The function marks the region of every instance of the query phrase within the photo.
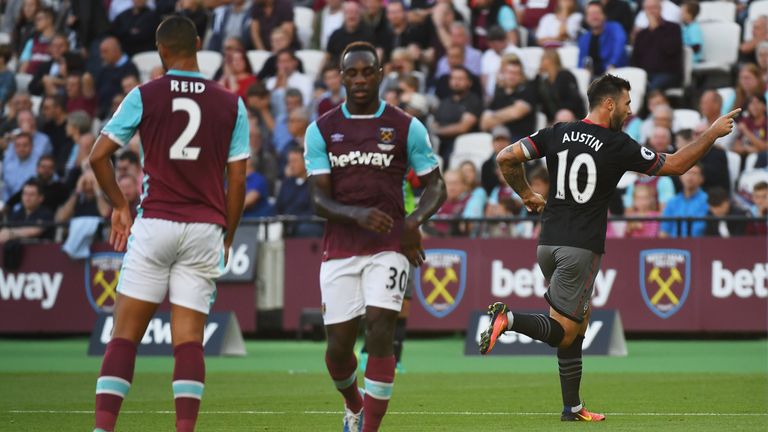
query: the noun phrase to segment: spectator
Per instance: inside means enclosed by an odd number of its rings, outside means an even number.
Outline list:
[[[140,81],[138,76],[131,74],[124,76],[121,82],[121,86],[122,92],[125,96],[132,90],[140,85]]]
[[[135,152],[128,150],[124,151],[118,156],[116,166],[116,175],[117,179],[127,176],[133,177],[139,188],[141,185],[141,181],[143,176],[142,171],[141,163],[138,156]]]
[[[231,0],[231,2],[214,10],[212,21],[211,36],[208,42],[207,49],[222,52],[225,46],[225,41],[231,38],[237,39],[242,46],[241,49],[248,49],[252,47],[251,30],[252,0]]]
[[[54,19],[54,13],[52,9],[48,8],[43,8],[35,13],[35,34],[25,42],[24,47],[19,56],[19,72],[28,73],[34,75],[39,67],[52,60],[49,51],[49,46],[55,34]]]
[[[752,95],[749,99],[747,106],[747,111],[741,115],[737,122],[738,136],[730,150],[745,155],[752,153],[765,152],[768,150],[768,123],[766,120],[766,101],[764,95]]]
[[[64,54],[68,52],[69,48],[67,36],[58,32],[52,38],[48,47],[49,60],[39,64],[27,89],[34,95],[52,95],[60,92],[64,85],[64,81],[68,72],[65,61]]]
[[[729,111],[736,108],[741,108],[745,113],[747,110],[747,104],[750,96],[757,95],[757,96],[764,95],[766,91],[766,84],[762,77],[758,66],[752,63],[748,63],[740,66],[738,77],[738,81],[735,90],[735,94],[731,100],[723,101],[723,107],[729,107]]]
[[[488,199],[485,211],[485,218],[511,218],[521,215],[523,206],[522,201],[511,186],[508,185],[501,172],[500,168],[496,166],[494,172],[497,178],[497,185],[491,192]],[[513,236],[517,237],[517,224],[509,222],[498,222],[489,224],[488,236],[493,237],[506,237]]]
[[[59,206],[63,204],[67,199],[69,195],[69,191],[64,183],[59,180],[56,174],[55,167],[55,161],[52,155],[42,155],[38,161],[36,169],[36,177],[34,177],[41,187],[44,198],[42,205],[48,209],[53,214]],[[23,189],[13,196],[5,203],[6,208],[13,209],[21,202]]]
[[[735,205],[731,200],[728,191],[719,187],[714,187],[708,191],[707,203],[709,207],[708,216],[720,218],[729,217],[747,217],[748,213]],[[706,223],[705,235],[708,236],[727,238],[741,236],[745,235],[747,230],[747,222],[744,220],[719,220],[721,221],[708,220]]]
[[[14,27],[21,15],[22,11],[22,7],[25,3],[24,0],[7,0],[4,4],[4,9],[2,18],[0,20],[0,32],[9,34],[13,33]]]
[[[195,25],[198,35],[201,40],[205,40],[208,21],[208,12],[203,5],[201,0],[179,0],[178,5],[179,6],[176,14],[190,19]]]
[[[752,32],[750,40],[744,40],[739,47],[739,61],[742,63],[756,63],[756,48],[761,42],[768,41],[768,16],[762,15],[753,20],[752,27]]]
[[[36,29],[36,17],[37,13],[41,8],[41,4],[40,0],[24,0],[20,16],[16,21],[14,27],[11,40],[12,50],[15,53],[21,53],[26,45],[27,41],[34,37]]]
[[[731,181],[726,150],[717,143],[710,148],[708,153],[700,159],[699,164],[701,166],[704,179],[702,187],[705,191],[715,186],[721,187],[727,190],[731,190]],[[692,138],[696,139],[706,130],[707,126],[702,122],[694,128]]]
[[[321,10],[315,13],[313,25],[313,34],[310,45],[312,49],[326,50],[329,40],[333,32],[341,27],[344,23],[343,0],[327,0]]]
[[[129,57],[140,52],[155,51],[155,31],[160,22],[160,16],[152,9],[147,6],[147,0],[132,0],[133,6],[119,14],[112,23],[112,34],[117,37],[121,45]]]
[[[654,104],[654,107],[650,109],[651,115],[642,123],[640,135],[640,142],[645,142],[650,139],[655,128],[665,128],[670,134],[674,129],[674,112],[668,104],[664,103]]]
[[[271,47],[270,35],[275,28],[282,28],[287,34],[293,49],[298,49],[299,45],[296,35],[295,28],[293,6],[291,0],[254,0],[251,15],[251,21],[250,26],[252,43],[255,49],[269,51]]]
[[[16,86],[15,73],[8,68],[8,63],[12,57],[12,53],[8,45],[0,45],[0,113],[4,110],[6,103],[8,103],[13,95],[16,91]]]
[[[633,66],[641,68],[647,72],[648,76],[647,91],[658,89],[665,89],[681,85],[683,69],[682,38],[680,27],[678,24],[663,19],[661,12],[661,0],[644,0],[643,7],[648,17],[649,25],[637,33],[633,47],[631,62]]]
[[[537,104],[535,89],[526,82],[522,66],[519,62],[510,62],[502,65],[494,97],[490,103],[488,109],[482,114],[480,126],[482,130],[488,131],[499,125],[505,125],[510,132],[510,141],[514,142],[532,133],[535,127],[535,111]]]
[[[228,57],[228,61],[224,66],[222,75],[218,82],[232,93],[239,95],[245,101],[248,88],[256,82],[257,78],[253,75],[253,71],[244,51],[235,51]]]
[[[715,90],[706,90],[701,96],[699,102],[699,112],[702,117],[702,123],[703,129],[700,127],[694,128],[694,130],[705,130],[711,120],[719,118],[723,109],[723,97]],[[715,141],[715,147],[720,147],[724,149],[727,149],[731,147],[736,137],[736,131]]]
[[[435,112],[434,121],[431,131],[440,138],[439,154],[443,159],[445,168],[450,167],[450,158],[453,151],[455,138],[461,135],[476,130],[483,107],[482,101],[478,95],[470,91],[472,83],[469,71],[461,65],[451,70],[449,84],[451,95],[441,100]]]
[[[74,172],[74,178],[78,178],[81,167],[87,161],[93,146],[95,142],[95,138],[91,132],[92,120],[84,111],[76,111],[68,115],[67,126],[67,133],[74,143],[71,153],[66,166],[66,171],[68,175]]]
[[[305,108],[295,108],[289,112],[288,117],[287,129],[292,138],[283,150],[278,155],[280,170],[282,173],[287,163],[288,152],[292,149],[298,149],[303,151],[305,144],[305,133],[310,121],[309,116]]]
[[[469,45],[470,41],[469,36],[465,27],[462,23],[454,22],[450,27],[450,44],[445,47],[446,51],[449,51],[451,47],[460,47],[463,51],[463,64],[473,75],[478,76],[481,74],[482,70],[481,66],[482,52]],[[449,74],[451,67],[447,54],[438,61],[434,78],[439,79],[441,76]]]
[[[663,20],[674,23],[680,23],[681,19],[681,9],[677,4],[669,0],[659,0],[660,15]],[[635,17],[634,28],[633,33],[636,35],[639,31],[649,27],[650,18],[645,8],[645,4],[643,1],[641,4],[642,9]]]
[[[98,106],[98,101],[96,97],[94,80],[91,74],[86,72],[82,75],[71,74],[66,78],[65,91],[67,103],[66,108],[67,113],[71,113],[77,111],[83,111],[91,117],[95,117]]]
[[[346,97],[344,88],[341,84],[341,73],[335,65],[327,65],[322,72],[322,79],[326,89],[326,91],[319,96],[316,106],[315,115],[316,118],[321,116],[342,103]]]
[[[44,198],[41,186],[36,179],[30,179],[23,184],[23,189],[21,199],[22,207],[10,214],[9,221],[13,226],[0,229],[0,243],[4,243],[15,239],[52,238],[53,230],[42,225],[53,222],[53,216],[49,209],[42,205]]]
[[[288,127],[288,113],[289,113],[304,106],[302,94],[296,89],[290,88],[285,91],[283,104],[285,107],[282,114],[275,117],[275,124],[272,139],[273,148],[277,154],[282,154],[293,138],[290,133]]]
[[[288,161],[285,172],[285,177],[281,184],[279,193],[276,200],[276,214],[281,215],[289,215],[306,218],[311,217],[314,213],[303,155],[300,149],[291,149],[288,153]],[[323,229],[323,224],[308,222],[285,225],[284,235],[291,237],[322,237]]]
[[[255,119],[254,125],[259,128],[261,137],[268,143],[272,143],[272,134],[275,127],[275,121],[271,110],[270,93],[266,88],[263,83],[258,83],[253,85],[248,89],[247,96],[245,103],[249,111],[249,116]]]
[[[66,128],[67,122],[67,113],[65,105],[65,98],[60,95],[50,97],[46,97],[42,103],[42,116],[43,122],[42,132],[48,136],[53,147],[53,153],[56,163],[56,172],[60,175],[64,174],[66,164],[72,151],[73,143],[71,139],[67,136]]]
[[[277,57],[280,52],[286,50],[290,50],[290,39],[288,39],[288,35],[283,28],[276,28],[271,35],[271,40],[272,54],[265,62],[261,70],[257,73],[257,78],[262,81],[267,79],[276,75],[277,71]],[[304,73],[303,63],[297,57],[297,70],[302,73]]]
[[[389,25],[387,21],[386,12],[382,4],[382,0],[362,0],[361,2],[363,9],[362,17],[368,28],[373,32],[374,38],[374,46],[379,47],[385,47],[390,44],[389,35]],[[383,62],[387,62],[389,58],[389,51],[383,50],[380,54]]]
[[[703,36],[700,25],[696,19],[700,10],[699,4],[697,0],[687,0],[682,4],[681,11],[682,36],[684,45],[690,47],[693,53],[693,63],[700,63],[703,59]]]
[[[705,217],[708,211],[707,198],[707,194],[701,188],[704,181],[702,167],[699,165],[694,165],[684,174],[680,178],[682,184],[683,190],[670,200],[664,210],[662,216],[665,217]],[[697,221],[690,224],[686,221],[666,221],[661,223],[660,237],[698,237],[704,234],[706,226],[705,222],[701,221]]]
[[[278,169],[278,160],[274,151],[267,145],[268,141],[263,136],[261,130],[256,124],[257,120],[252,117],[249,120],[250,129],[249,136],[250,155],[251,155],[249,163],[253,166],[254,170],[264,176],[267,181],[269,194],[272,196],[275,189],[275,185],[278,179],[279,174]]]
[[[625,35],[630,35],[633,29],[634,13],[628,1],[620,0],[601,0],[605,16],[608,21],[613,21],[619,23],[624,31]]]
[[[91,73],[95,75],[100,68],[100,62],[99,49],[102,39],[106,36],[110,29],[110,24],[104,2],[100,2],[91,0],[70,0],[69,2],[71,9],[68,19],[69,26],[75,33],[78,44],[87,54],[87,70]]]
[[[768,81],[768,41],[764,41],[759,43],[756,49],[757,53],[757,64],[760,70],[760,75],[762,78],[763,82]]]
[[[529,41],[530,45],[534,45],[535,41],[535,32],[541,20],[546,14],[554,12],[557,4],[557,0],[522,0],[516,2],[517,8],[518,21],[529,31]]]
[[[33,152],[32,138],[30,134],[26,132],[20,132],[13,138],[13,145],[8,148],[5,153],[5,158],[3,166],[3,192],[2,201],[8,201],[15,194],[20,191],[25,182],[29,179],[35,176],[37,161],[41,155],[35,156]],[[11,154],[14,158],[10,158]]]
[[[636,208],[635,197],[635,189],[638,187],[647,187],[652,188],[656,211],[662,211],[666,205],[676,194],[674,183],[669,177],[663,176],[653,176],[639,175],[636,180],[628,185],[623,196],[623,205],[625,209],[629,209]]]
[[[11,98],[10,103],[6,106],[5,115],[0,117],[0,134],[2,134],[2,140],[0,143],[0,149],[6,150],[7,146],[7,134],[18,127],[18,113],[25,111],[31,111],[32,107],[31,97],[26,91],[17,91]]]
[[[139,73],[136,67],[122,51],[119,41],[113,37],[108,37],[101,42],[100,47],[100,56],[103,64],[101,69],[96,77],[96,92],[99,103],[99,118],[104,119],[110,114],[112,101],[114,97],[121,92],[121,83],[124,76],[132,74],[138,76]]]
[[[138,213],[138,207],[141,201],[140,196],[140,189],[135,178],[131,175],[118,176],[118,186],[128,202],[132,217],[135,221]]]
[[[596,77],[614,68],[623,67],[627,65],[625,46],[627,42],[627,36],[620,24],[606,20],[603,4],[598,0],[591,0],[588,5],[586,11],[586,22],[588,30],[578,38],[579,54],[579,67],[588,69],[592,72],[592,76]]]
[[[37,130],[37,122],[31,111],[27,110],[23,110],[17,116],[18,129],[22,132],[28,133],[32,138],[33,147],[32,150],[32,158],[36,161],[44,154],[48,154],[52,153],[53,149],[52,145],[48,136],[42,133]],[[15,157],[15,153],[8,154],[8,150],[6,150],[5,158],[5,162],[12,161]]]
[[[751,200],[753,204],[750,208],[750,214],[755,217],[762,218],[768,217],[768,183],[762,181],[754,184],[751,196]],[[749,235],[759,235],[766,236],[768,233],[768,222],[764,221],[758,221],[747,225],[747,231]]]
[[[496,170],[497,172],[498,165],[496,161],[496,156],[499,152],[512,143],[510,141],[510,135],[508,129],[503,126],[496,126],[491,132],[493,139],[492,143],[494,149],[493,154],[481,165],[481,185],[489,196],[494,189],[499,186],[499,180]]]
[[[344,24],[334,31],[329,37],[326,50],[329,56],[328,64],[338,64],[340,55],[349,43],[359,41],[374,43],[375,37],[370,29],[362,19],[360,5],[352,1],[348,1],[343,3]]]
[[[419,120],[423,123],[426,123],[426,119],[429,114],[429,108],[426,96],[419,93],[413,93],[407,101],[405,101],[401,98],[400,100],[404,110],[405,111]]]
[[[457,169],[445,171],[444,176],[446,191],[446,200],[434,216],[439,217],[461,217],[471,196],[470,192],[467,185],[464,181],[462,173]],[[426,234],[443,237],[461,235],[467,233],[464,224],[459,222],[435,222],[430,226],[428,225],[423,228]]]
[[[545,49],[542,56],[536,83],[538,94],[538,99],[541,104],[541,109],[549,121],[553,120],[558,110],[567,109],[580,119],[586,116],[585,103],[581,96],[576,79],[571,72],[563,68],[560,62],[560,57],[556,49]]]
[[[111,207],[107,202],[104,194],[100,191],[98,183],[92,171],[86,171],[80,177],[77,182],[75,190],[61,207],[55,212],[55,221],[58,223],[65,223],[70,222],[73,218],[91,216],[103,218],[107,217],[111,211]]]
[[[659,216],[659,203],[657,199],[657,189],[650,184],[639,184],[633,188],[631,197],[631,205],[626,207],[625,216],[650,218]],[[659,234],[659,221],[627,221],[624,236],[628,238],[656,238]]]
[[[470,194],[470,198],[467,202],[464,210],[462,216],[466,218],[482,218],[488,197],[487,194],[480,184],[480,179],[478,175],[477,168],[473,162],[465,160],[459,164],[459,169],[462,175],[463,182],[465,183],[466,187]]]
[[[523,55],[522,51],[515,45],[508,42],[507,36],[503,29],[497,25],[489,29],[486,39],[489,47],[483,54],[481,60],[481,80],[484,91],[484,99],[490,100],[493,96],[495,89],[497,76],[501,66],[503,56],[515,56],[518,60],[522,59]]]
[[[503,0],[476,0],[474,5],[471,9],[471,19],[472,45],[479,50],[484,51],[491,48],[488,42],[488,32],[490,28],[497,27],[502,30],[505,40],[512,44],[518,45],[518,37],[517,32],[518,24],[516,15],[512,7]]]
[[[255,171],[253,165],[249,163],[246,166],[246,191],[244,208],[242,218],[254,218],[270,216],[274,215],[272,206],[269,202],[269,193],[266,178],[259,173]]]
[[[673,145],[671,130],[665,127],[659,126],[654,126],[651,133],[645,145],[656,152],[669,153],[674,153],[675,149]]]
[[[384,68],[385,75],[380,86],[380,91],[382,94],[388,90],[396,88],[408,77],[412,77],[417,79],[416,91],[424,93],[426,89],[426,76],[422,71],[416,70],[414,61],[411,51],[406,48],[397,48],[392,51],[390,61]],[[446,90],[447,88],[447,80],[446,82]]]
[[[393,0],[388,2],[386,7],[387,21],[389,25],[387,42],[384,46],[387,55],[391,55],[393,50],[400,48],[407,48],[411,57],[414,61],[421,61],[429,50],[429,45],[430,35],[428,29],[423,26],[416,25],[408,21],[406,7],[402,1],[398,0]]]
[[[276,116],[278,116],[282,113],[284,105],[281,100],[290,88],[296,89],[301,93],[302,99],[302,104],[312,102],[313,84],[312,78],[298,71],[298,60],[293,52],[287,49],[277,53],[277,74],[266,81],[266,88],[272,92],[272,107]]]
[[[536,31],[537,44],[545,48],[550,47],[558,47],[563,45],[575,43],[580,30],[583,17],[582,13],[578,10],[578,6],[576,0],[558,0],[554,13],[547,13],[541,18]]]

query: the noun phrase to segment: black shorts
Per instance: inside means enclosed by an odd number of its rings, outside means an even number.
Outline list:
[[[537,257],[538,263],[549,285],[545,298],[552,308],[562,315],[578,323],[582,323],[590,302],[596,276],[600,266],[602,255],[587,249],[568,246],[555,246],[539,245],[537,249]]]

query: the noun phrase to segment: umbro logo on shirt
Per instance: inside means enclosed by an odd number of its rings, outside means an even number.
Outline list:
[[[335,133],[331,135],[331,141],[334,142],[342,142],[344,139],[344,134],[339,133]]]

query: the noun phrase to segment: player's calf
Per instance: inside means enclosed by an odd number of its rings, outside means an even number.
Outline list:
[[[204,350],[201,342],[187,342],[174,347],[174,355],[175,363],[173,375],[173,389],[176,412],[176,428],[178,432],[190,432],[194,431],[204,387],[205,366],[204,361]]]
[[[113,338],[107,345],[106,350],[96,388],[95,427],[97,432],[114,430],[122,402],[130,389],[133,376],[136,354],[136,344],[129,340],[120,338]]]

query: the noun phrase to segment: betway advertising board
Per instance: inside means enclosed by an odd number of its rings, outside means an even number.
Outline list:
[[[765,332],[768,328],[768,247],[765,237],[744,237],[728,239],[713,238],[679,239],[609,239],[597,278],[591,304],[596,309],[614,309],[620,312],[624,330],[631,331],[675,332]],[[515,309],[540,309],[548,307],[543,297],[547,289],[547,282],[536,264],[536,241],[513,239],[426,239],[427,261],[417,272],[408,326],[410,330],[465,330],[472,311],[483,310],[494,301],[503,301]],[[322,250],[320,240],[286,240],[285,299],[283,326],[289,330],[297,328],[301,309],[307,307],[321,307],[318,275]],[[297,271],[290,263],[301,263],[301,271]]]

